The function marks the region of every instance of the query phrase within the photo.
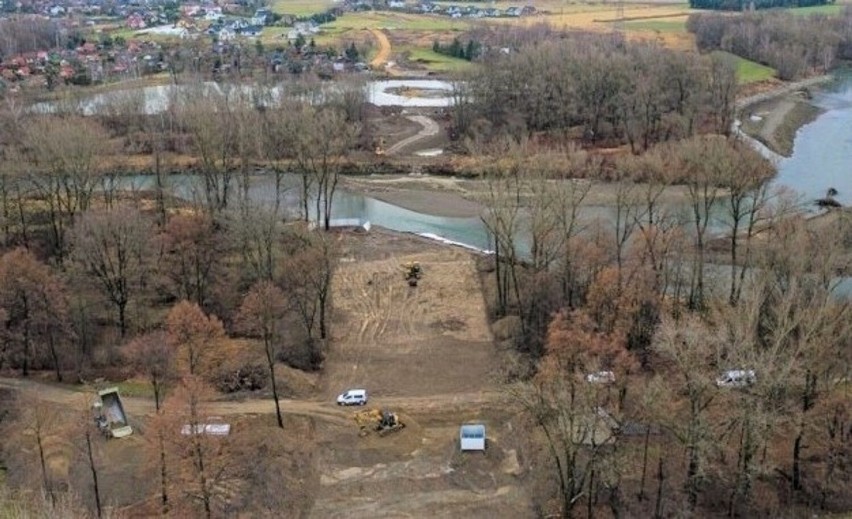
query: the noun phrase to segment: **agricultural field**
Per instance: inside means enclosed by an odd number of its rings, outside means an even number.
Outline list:
[[[335,4],[334,0],[273,0],[270,5],[271,10],[276,13],[283,14],[290,14],[298,16],[309,16],[316,13],[324,11],[331,7]]]
[[[719,54],[724,55],[735,61],[738,79],[740,83],[745,85],[770,79],[776,76],[776,70],[770,67],[740,57],[726,52],[719,52]]]
[[[406,55],[409,62],[425,67],[427,70],[435,72],[456,72],[468,70],[475,65],[469,61],[437,53],[429,49],[418,47],[401,47],[399,50],[401,54]]]

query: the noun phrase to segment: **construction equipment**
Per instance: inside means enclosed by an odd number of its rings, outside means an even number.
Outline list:
[[[408,283],[412,287],[417,287],[418,281],[422,276],[422,269],[419,262],[407,262],[402,265],[404,273],[404,277]]]
[[[129,423],[119,396],[118,388],[114,387],[98,391],[99,400],[93,404],[94,417],[96,425],[103,435],[109,438],[122,438],[131,435],[133,431]]]
[[[379,436],[384,436],[388,434],[400,430],[406,426],[399,418],[397,414],[385,410],[375,409],[368,409],[370,410],[361,411],[354,413],[354,418],[356,422],[360,427],[359,436],[363,437],[367,435],[372,431],[377,432]]]

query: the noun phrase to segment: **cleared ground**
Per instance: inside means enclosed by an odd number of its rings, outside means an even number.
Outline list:
[[[245,489],[235,480],[228,505],[238,509],[255,505],[247,500],[281,500],[280,516],[330,518],[419,517],[476,517],[513,518],[535,517],[524,469],[524,436],[518,436],[512,426],[516,413],[501,389],[497,369],[501,362],[491,336],[473,257],[466,252],[412,236],[377,230],[368,234],[340,234],[342,259],[333,281],[332,339],[319,389],[312,398],[283,400],[286,429],[283,433],[274,426],[273,405],[270,399],[210,402],[205,411],[234,425],[234,441],[246,448],[246,459],[253,460],[251,446],[263,442],[265,455],[257,464],[287,473],[286,478],[270,483],[270,488]],[[156,466],[145,460],[150,450],[145,424],[154,410],[150,398],[126,397],[123,402],[137,433],[124,440],[101,441],[111,505],[136,514],[150,512],[156,491]],[[335,406],[334,395],[356,385],[370,390],[370,405],[398,412],[407,427],[386,437],[360,436],[351,409]],[[87,392],[31,380],[0,378],[0,387],[12,389],[28,402],[41,401],[58,409],[85,409]],[[466,422],[484,423],[488,430],[488,453],[459,453],[458,426]],[[61,440],[50,459],[58,478],[75,477],[79,465],[70,462],[73,451]],[[412,288],[405,282],[400,265],[407,261],[420,261],[424,273],[418,287]],[[262,515],[262,508],[248,508]]]

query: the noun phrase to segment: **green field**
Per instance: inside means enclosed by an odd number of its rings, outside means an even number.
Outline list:
[[[798,8],[793,8],[787,9],[790,13],[798,15],[825,14],[823,15],[839,15],[846,5],[842,4],[833,4],[829,5],[813,6]]]
[[[772,68],[740,57],[723,51],[717,51],[716,54],[725,56],[734,61],[736,67],[737,77],[740,84],[747,84],[770,79],[776,76],[776,70]]]
[[[299,16],[309,16],[316,13],[323,12],[335,4],[334,0],[273,0],[270,5],[271,10],[276,13],[283,14],[289,14]]]
[[[411,48],[403,48],[402,50],[408,53],[409,60],[416,62],[426,67],[431,71],[438,72],[454,72],[467,70],[475,65],[469,61],[440,54],[428,49],[413,47]]]

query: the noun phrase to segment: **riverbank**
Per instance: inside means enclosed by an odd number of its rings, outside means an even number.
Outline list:
[[[792,155],[795,138],[799,129],[814,120],[822,113],[821,109],[810,102],[810,90],[832,80],[832,75],[825,75],[785,84],[777,88],[741,99],[737,103],[738,117],[741,123],[740,128],[745,134],[755,139],[780,156],[788,157]]]
[[[350,192],[361,194],[415,212],[438,217],[461,218],[478,218],[483,214],[487,206],[489,193],[489,183],[483,180],[453,177],[422,175],[376,175],[378,176],[342,177],[340,187]],[[605,182],[592,182],[582,205],[588,209],[615,207],[619,196],[617,184]],[[661,204],[681,205],[686,203],[689,194],[684,186],[669,186],[657,202]],[[643,185],[637,184],[637,189],[641,189]]]

